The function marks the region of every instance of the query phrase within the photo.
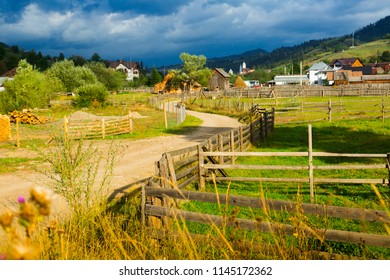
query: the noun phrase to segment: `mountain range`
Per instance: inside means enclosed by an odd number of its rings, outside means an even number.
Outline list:
[[[240,65],[244,62],[251,68],[271,68],[284,63],[299,62],[314,56],[317,54],[327,52],[339,52],[352,46],[353,46],[386,38],[390,40],[390,15],[374,23],[357,30],[353,34],[349,34],[342,36],[316,40],[311,40],[292,47],[281,47],[269,52],[262,49],[255,49],[239,54],[216,58],[208,58],[206,66],[210,68],[214,68],[216,67],[223,68],[228,72],[231,68],[234,72],[238,72]]]

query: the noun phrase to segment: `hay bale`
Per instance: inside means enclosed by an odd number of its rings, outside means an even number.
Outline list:
[[[8,116],[4,115],[0,115],[0,142],[3,141],[7,141],[11,139],[11,130],[10,119]]]

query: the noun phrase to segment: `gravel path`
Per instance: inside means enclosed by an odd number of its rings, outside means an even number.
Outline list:
[[[187,111],[187,113],[203,120],[203,124],[189,135],[174,135],[134,141],[126,140],[122,140],[116,141],[120,151],[120,155],[118,158],[113,172],[112,187],[109,192],[112,197],[137,185],[137,182],[154,175],[154,163],[161,158],[161,155],[165,152],[198,144],[209,137],[224,131],[240,126],[240,123],[234,119],[224,116],[203,113],[191,111]],[[5,207],[16,208],[17,197],[21,195],[27,196],[30,188],[37,185],[44,186],[44,182],[38,173],[32,171],[22,170],[21,171],[4,174],[0,174],[0,210]],[[19,150],[14,152],[2,152],[1,157],[13,156],[26,157],[31,156],[31,151],[23,150]],[[62,198],[57,196],[53,207],[54,213],[60,213],[66,208],[66,204]],[[105,145],[104,141],[99,141],[100,145]]]

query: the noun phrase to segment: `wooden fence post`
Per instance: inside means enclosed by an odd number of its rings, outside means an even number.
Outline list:
[[[167,114],[166,103],[164,99],[163,101],[163,105],[164,119],[165,129],[169,128],[168,127]]]
[[[231,130],[230,133],[230,149],[233,154],[235,151],[235,147],[234,134],[234,130]],[[235,157],[233,156],[232,155],[231,160],[232,164],[235,164]]]
[[[102,137],[104,140],[105,136],[105,121],[106,120],[102,119],[102,128],[101,126],[102,130]]]
[[[328,121],[331,122],[332,120],[332,106],[331,99],[329,99],[328,106]]]
[[[64,141],[67,142],[68,134],[68,121],[67,117],[64,117],[64,124],[63,122],[64,128]]]
[[[382,94],[382,121],[384,124],[385,120],[385,108],[384,97]]]
[[[133,131],[133,124],[131,111],[129,111],[128,117],[129,127],[130,133],[134,132]]]
[[[312,127],[310,123],[308,126],[308,140],[309,148],[308,152],[309,160],[309,174],[310,192],[310,199],[311,203],[314,203],[314,183],[313,168],[312,143]]]
[[[243,146],[244,146],[243,139],[243,128],[241,125],[239,128],[239,135],[240,149],[241,153],[244,149]]]
[[[218,146],[220,152],[223,152],[224,150],[223,137],[220,133],[218,136],[218,144],[219,148]],[[220,156],[219,160],[220,164],[224,164],[224,157],[222,156]]]
[[[386,163],[388,170],[389,176],[388,185],[390,188],[390,153],[387,153],[387,157],[386,161],[387,159],[387,165]]]
[[[198,145],[198,168],[199,184],[199,188],[200,190],[204,190],[205,186],[205,182],[204,173],[205,175],[204,166],[204,160],[203,151],[201,145]]]
[[[20,138],[19,127],[20,119],[18,118],[16,118],[16,147],[19,148],[20,146]]]

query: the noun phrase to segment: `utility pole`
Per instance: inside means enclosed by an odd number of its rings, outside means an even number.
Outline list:
[[[300,85],[302,85],[302,60],[300,63]]]

